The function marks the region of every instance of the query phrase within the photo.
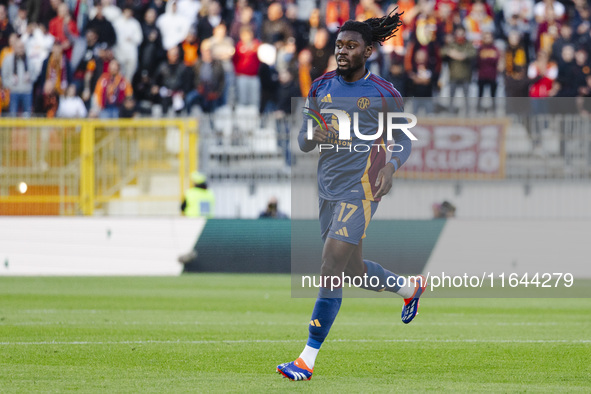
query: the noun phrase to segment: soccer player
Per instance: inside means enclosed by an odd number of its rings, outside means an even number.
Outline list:
[[[349,140],[340,140],[337,128],[341,125],[333,118],[314,127],[312,139],[308,139],[306,119],[321,115],[323,108],[347,112],[352,127],[357,116],[359,133],[368,136],[377,134],[379,112],[403,112],[402,98],[392,84],[368,71],[364,65],[372,52],[374,43],[381,43],[393,36],[400,24],[399,14],[393,12],[385,17],[368,19],[364,22],[348,21],[341,27],[336,40],[335,54],[338,68],[325,74],[314,81],[307,98],[304,123],[298,137],[300,148],[306,153],[318,147],[320,151],[318,167],[319,213],[322,237],[324,241],[321,271],[321,278],[338,278],[344,274],[351,277],[375,277],[379,279],[379,285],[363,287],[369,290],[394,292],[403,298],[402,321],[409,324],[417,314],[419,298],[427,285],[424,277],[418,276],[410,280],[403,280],[377,263],[362,258],[362,239],[381,198],[389,192],[394,174],[410,156],[411,140],[402,130],[394,130],[392,135],[396,149],[385,149],[386,140],[385,125],[382,134],[372,141],[363,140],[352,132]],[[277,372],[292,380],[309,380],[312,376],[316,356],[332,325],[340,308],[342,299],[342,287],[333,288],[330,281],[320,288],[309,326],[309,337],[304,349],[297,360],[277,365]],[[394,151],[388,159],[389,151]]]

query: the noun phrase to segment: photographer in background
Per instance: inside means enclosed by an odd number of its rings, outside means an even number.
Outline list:
[[[278,201],[276,197],[271,197],[268,202],[267,209],[260,214],[258,218],[265,219],[263,218],[278,219],[288,219],[288,216],[284,213],[278,210]]]

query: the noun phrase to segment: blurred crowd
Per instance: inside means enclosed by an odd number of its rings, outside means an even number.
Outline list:
[[[3,112],[15,116],[42,115],[48,117],[101,117],[105,118],[191,114],[196,108],[207,114],[222,106],[256,106],[259,112],[290,113],[292,97],[306,96],[314,78],[334,68],[333,43],[339,27],[348,19],[362,20],[382,16],[398,7],[403,23],[397,35],[375,49],[368,64],[371,71],[391,81],[404,97],[426,98],[446,94],[453,98],[461,91],[467,103],[471,86],[477,87],[478,96],[497,96],[500,81],[507,97],[587,97],[591,95],[591,69],[589,63],[591,44],[591,9],[587,0],[562,1],[548,0],[397,0],[301,0],[295,1],[237,0],[0,0],[0,64],[1,68],[0,105]],[[432,100],[416,101],[420,110],[434,111]],[[537,104],[536,111],[545,111],[544,104]],[[580,104],[578,111],[591,110]]]

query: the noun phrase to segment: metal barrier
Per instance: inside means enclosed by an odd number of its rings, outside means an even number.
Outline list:
[[[193,120],[174,119],[166,120],[108,120],[12,119],[0,119],[0,215],[7,215],[92,215],[97,208],[114,201],[179,201],[188,185],[188,174],[197,168],[198,156],[197,122]],[[145,193],[145,183],[154,174],[167,175],[176,179],[175,187],[161,193]],[[141,192],[125,196],[124,189],[134,184]]]
[[[281,180],[288,181],[290,177],[291,154],[293,143],[290,134],[294,135],[296,117],[272,113],[259,116],[257,107],[243,107],[233,111],[219,111],[214,114],[203,114],[200,118],[200,168],[214,181],[234,180],[239,181],[272,181]]]
[[[199,167],[215,184],[240,184],[255,185],[260,182],[288,187],[290,180],[308,179],[315,184],[317,155],[301,153],[297,143],[297,131],[302,120],[301,113],[295,113],[291,116],[277,113],[260,116],[256,109],[243,108],[232,111],[204,114],[199,117],[199,134],[196,120],[174,119],[112,120],[0,119],[0,215],[42,214],[63,215],[90,215],[110,210],[114,203],[120,203],[120,213],[125,211],[124,203],[168,203],[169,213],[177,207],[185,188],[189,186],[188,174]],[[505,124],[501,138],[503,146],[494,152],[502,162],[502,170],[492,175],[477,171],[427,172],[409,161],[399,175],[401,181],[419,184],[434,180],[460,186],[464,182],[519,182],[525,184],[538,180],[591,181],[591,121],[587,117],[573,114],[535,115],[510,114],[493,118],[499,124]],[[485,124],[488,119],[473,117],[463,121],[465,126]],[[444,116],[426,117],[423,125],[449,121]],[[413,156],[418,156],[419,144],[415,144]],[[153,182],[159,176],[167,182]]]
[[[463,119],[444,114],[439,116],[424,116],[419,118],[418,126],[429,126],[432,133],[438,134],[437,124],[451,128],[463,126],[473,127],[476,132],[487,132],[486,126],[494,125],[503,127],[499,132],[499,146],[495,153],[503,166],[502,171],[493,176],[461,170],[446,173],[442,171],[411,170],[411,159],[400,175],[409,180],[473,180],[477,181],[494,179],[519,180],[545,179],[562,180],[591,179],[591,121],[587,117],[576,115],[531,115],[475,116]],[[301,113],[290,116],[278,116],[271,114],[260,117],[257,113],[228,112],[204,115],[200,118],[200,167],[215,181],[231,180],[252,182],[286,180],[292,178],[316,178],[316,158],[299,150],[297,136],[301,123]],[[417,155],[421,145],[420,140],[413,145],[413,155]],[[296,167],[290,167],[293,161],[298,163]]]

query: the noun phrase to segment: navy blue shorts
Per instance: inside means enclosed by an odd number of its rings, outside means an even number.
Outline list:
[[[319,198],[319,217],[323,242],[328,237],[357,245],[361,239],[365,238],[365,232],[378,206],[378,202],[366,200],[336,201],[330,201]]]

